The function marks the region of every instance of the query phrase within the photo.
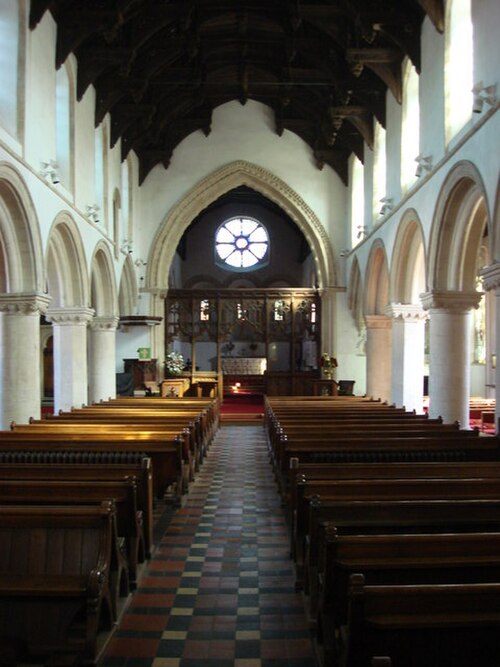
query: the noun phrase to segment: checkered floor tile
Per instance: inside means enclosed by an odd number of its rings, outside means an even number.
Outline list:
[[[295,593],[292,564],[290,560],[287,528],[268,459],[264,433],[260,426],[221,426],[184,507],[174,514],[115,634],[101,663],[102,667],[317,667],[300,595]]]

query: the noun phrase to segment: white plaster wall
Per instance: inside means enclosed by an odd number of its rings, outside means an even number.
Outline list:
[[[445,37],[437,31],[429,19],[425,19],[422,26],[421,70],[419,91],[420,99],[420,154],[427,156],[432,156],[434,165],[443,156],[445,148],[444,117],[445,110],[444,99],[444,55]]]
[[[321,171],[316,167],[311,150],[299,137],[286,130],[280,138],[275,132],[272,111],[259,103],[250,101],[244,106],[236,102],[227,103],[214,110],[211,134],[207,137],[200,131],[195,132],[185,139],[175,150],[168,170],[160,166],[155,167],[146,179],[141,189],[140,198],[141,239],[137,239],[137,246],[142,250],[144,243],[153,236],[173,205],[188,192],[198,182],[220,167],[237,160],[244,160],[266,168],[284,181],[301,196],[319,218],[335,247],[341,247],[345,244],[346,188],[333,170],[326,165]]]

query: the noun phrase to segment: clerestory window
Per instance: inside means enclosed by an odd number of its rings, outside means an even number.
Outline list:
[[[269,260],[269,237],[266,229],[259,221],[246,217],[237,217],[224,222],[217,230],[215,237],[215,244],[216,264],[222,268],[234,271],[246,271],[258,269],[267,265]]]

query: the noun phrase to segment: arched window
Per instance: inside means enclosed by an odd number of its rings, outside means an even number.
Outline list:
[[[359,158],[353,157],[352,161],[351,172],[351,237],[352,247],[354,247],[365,237],[364,208],[364,168]]]
[[[223,223],[216,231],[215,240],[216,263],[219,267],[235,271],[246,271],[258,269],[268,264],[269,260],[269,238],[266,228],[257,220],[247,217],[235,217]]]
[[[419,94],[419,77],[415,69],[408,59],[404,68],[403,79],[402,117],[401,140],[401,188],[404,193],[415,180],[415,174],[417,166],[415,160],[419,154],[420,136],[420,117]]]
[[[374,153],[373,176],[373,219],[377,220],[381,206],[381,199],[386,196],[386,130],[375,120],[374,135]]]
[[[445,125],[446,141],[449,142],[471,118],[473,99],[473,29],[471,17],[471,0],[448,0],[447,6],[445,69]]]
[[[0,2],[0,9],[0,125],[12,136],[17,138],[18,134],[18,102],[18,95],[19,35],[20,23],[19,18],[20,4],[16,2]]]
[[[72,100],[70,80],[67,68],[64,64],[56,73],[56,159],[58,166],[58,173],[59,181],[68,188],[72,187],[71,170],[71,125],[72,121],[71,106]]]

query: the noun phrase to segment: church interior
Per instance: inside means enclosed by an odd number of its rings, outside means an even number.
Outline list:
[[[0,641],[0,664],[15,666],[212,667],[499,667],[500,609],[499,365],[500,327],[500,45],[498,0],[133,0],[0,0]]]

